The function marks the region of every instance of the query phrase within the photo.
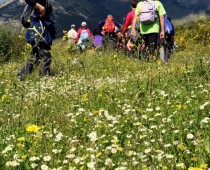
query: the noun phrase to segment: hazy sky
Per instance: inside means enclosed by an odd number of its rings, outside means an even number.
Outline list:
[[[0,2],[3,2],[7,0],[5,0],[0,0]]]

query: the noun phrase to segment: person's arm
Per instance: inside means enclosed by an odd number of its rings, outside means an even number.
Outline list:
[[[125,33],[128,27],[132,21],[133,18],[131,13],[129,12],[126,18],[123,28],[122,34],[125,35]]]
[[[137,19],[140,13],[140,1],[137,5],[135,12],[134,18],[133,19],[132,26],[131,35],[135,37],[136,35],[136,25]]]
[[[67,37],[69,40],[70,36],[70,29],[67,33]]]
[[[36,5],[34,7],[39,10],[40,14],[40,17],[44,17],[45,15],[45,7],[38,3],[36,3]]]
[[[135,37],[136,35],[136,23],[138,15],[134,14],[136,15],[134,16],[132,26],[131,35]]]
[[[88,34],[90,38],[91,36],[91,32],[89,28],[87,28]]]
[[[75,40],[77,36],[77,32],[75,31],[74,31],[74,38]]]
[[[77,33],[76,40],[77,41],[78,41],[80,37],[81,31],[82,31],[80,27]]]
[[[160,17],[160,24],[161,28],[160,33],[160,39],[164,39],[165,35],[164,27],[165,25],[164,15],[163,15],[161,16]]]
[[[45,15],[45,7],[40,4],[35,0],[25,0],[25,1],[28,5],[32,6],[40,11],[40,17],[46,16]]]
[[[159,16],[160,22],[160,39],[164,39],[165,37],[165,33],[164,29],[165,23],[164,16],[166,13],[165,9],[164,8],[164,7],[160,1],[155,1],[156,3]]]

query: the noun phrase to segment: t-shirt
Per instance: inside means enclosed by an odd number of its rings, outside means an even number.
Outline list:
[[[72,30],[69,30],[67,34],[69,40],[70,39],[76,39],[77,35],[77,33],[74,29],[70,29]]]
[[[156,21],[154,23],[148,24],[141,24],[140,22],[140,28],[141,34],[157,33],[161,32],[160,31],[159,16]],[[161,2],[157,0],[155,0],[155,5],[158,12],[158,15],[161,16],[165,15],[166,13],[166,12]],[[141,6],[143,2],[144,1],[142,1],[138,3],[135,13],[135,15],[138,15],[139,17],[141,10]]]
[[[132,26],[132,22],[135,14],[135,11],[131,11],[127,14],[126,18],[123,28],[122,34],[124,35],[127,29],[131,24]]]

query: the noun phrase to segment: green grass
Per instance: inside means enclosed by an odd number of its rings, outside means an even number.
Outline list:
[[[110,54],[106,53],[100,56],[96,54],[69,54],[65,43],[57,39],[52,50],[53,59],[52,64],[52,76],[40,78],[38,76],[38,69],[23,81],[17,81],[16,76],[24,61],[11,62],[2,66],[0,72],[0,169],[41,169],[54,168],[71,169],[136,169],[167,170],[178,169],[192,169],[199,168],[203,170],[210,166],[210,145],[209,141],[210,131],[209,123],[210,119],[210,98],[209,94],[210,84],[209,78],[210,68],[210,51],[208,46],[190,47],[175,53],[169,63],[153,62],[146,62],[122,56],[118,53]],[[31,132],[26,129],[34,124],[39,127]]]

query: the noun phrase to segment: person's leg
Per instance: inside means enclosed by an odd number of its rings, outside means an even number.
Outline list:
[[[172,53],[173,47],[173,36],[169,35],[167,37],[166,35],[165,42],[166,55],[167,53],[166,58],[168,62]]]
[[[157,51],[157,46],[158,38],[159,34],[157,33],[152,33],[147,35],[149,36],[147,37],[148,39],[147,38],[148,48],[149,54],[150,56],[154,56],[155,54],[156,49]]]
[[[19,73],[18,74],[18,78],[22,80],[23,79],[23,75],[30,74],[34,71],[34,63],[35,65],[38,61],[39,52],[38,47],[34,46],[34,43],[32,43],[32,46],[31,57],[25,64],[21,69]]]
[[[39,47],[39,53],[40,65],[39,63],[40,70],[39,72],[40,76],[49,75],[50,73],[51,58],[53,57],[51,57],[50,48],[51,50],[50,46],[49,46],[45,44],[40,44]]]
[[[148,34],[144,34],[143,36],[142,34],[142,39],[143,41],[141,47],[142,58],[146,60],[147,61],[149,61],[149,56],[150,58],[149,51],[149,46],[148,37],[149,35]],[[142,46],[144,43],[144,48],[142,48]]]

